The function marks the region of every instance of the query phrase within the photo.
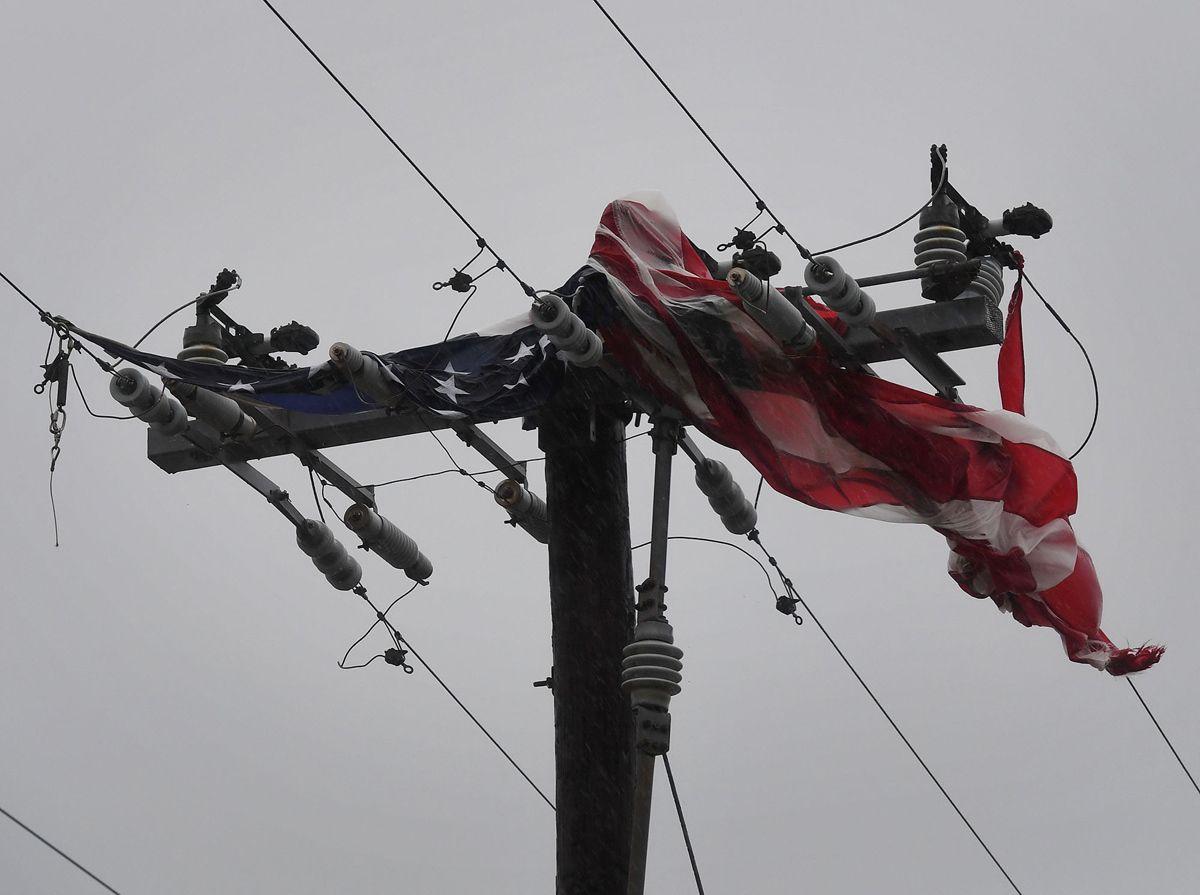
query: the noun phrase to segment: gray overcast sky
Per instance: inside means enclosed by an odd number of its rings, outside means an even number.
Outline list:
[[[73,396],[56,485],[63,546],[54,550],[46,488],[46,404],[31,394],[47,333],[10,294],[3,357],[7,508],[0,521],[6,582],[0,641],[0,803],[127,893],[551,891],[554,818],[428,676],[381,667],[341,673],[334,662],[371,619],[358,601],[325,587],[272,509],[221,470],[167,477],[144,458],[144,426],[89,419]],[[804,243],[831,245],[894,223],[926,193],[928,144],[947,141],[956,185],[991,212],[1032,200],[1054,212],[1055,231],[1025,249],[1031,275],[1092,350],[1103,390],[1100,429],[1077,463],[1082,492],[1076,528],[1096,560],[1108,599],[1104,628],[1117,642],[1165,641],[1167,657],[1138,683],[1187,761],[1200,771],[1200,644],[1188,539],[1196,497],[1195,305],[1187,272],[1195,226],[1196,6],[1179,3],[612,3],[610,7]],[[129,340],[231,265],[246,278],[229,309],[259,330],[296,318],[337,339],[384,351],[439,339],[455,299],[428,288],[474,251],[473,240],[256,0],[8,3],[1,20],[0,267],[44,304],[84,326]],[[947,579],[944,542],[930,531],[825,515],[768,492],[760,528],[812,604],[1026,893],[1193,893],[1200,878],[1200,802],[1124,683],[1067,661],[1053,632],[1024,630]],[[664,190],[693,239],[712,248],[754,212],[748,195],[587,1],[522,3],[281,0],[283,11],[530,282],[557,286],[584,260],[604,203],[639,188]],[[730,549],[672,546],[672,619],[687,663],[671,753],[709,892],[1005,893],[1006,884],[811,624],[798,628],[776,613],[757,569]],[[531,686],[550,666],[544,550],[508,527],[486,494],[453,476],[381,490],[381,507],[419,540],[438,568],[433,583],[398,606],[398,625],[544,787],[553,784],[551,699]],[[1071,446],[1091,419],[1090,380],[1075,347],[1031,296],[1026,317],[1030,416]],[[0,890],[16,893],[93,893],[96,886],[6,821],[0,824]],[[417,437],[336,451],[335,459],[366,482],[445,468],[436,444]],[[648,890],[685,893],[693,885],[669,801],[657,802]],[[523,296],[499,276],[487,280],[459,325],[463,332],[521,311]],[[911,261],[911,227],[844,256],[859,275],[901,269]],[[679,468],[674,532],[720,537],[722,530]],[[972,404],[997,405],[993,349],[954,357]],[[630,443],[634,539],[649,527],[649,444]],[[280,459],[263,465],[312,512],[302,468]],[[535,439],[512,422],[488,430],[516,455],[536,455]],[[102,375],[85,362],[78,370],[98,409],[113,412]],[[365,578],[377,595],[402,587],[404,578],[369,560]],[[916,302],[915,286],[876,289],[883,307]],[[172,325],[149,344],[172,355],[180,329]],[[800,260],[782,251],[785,280],[800,280]],[[752,489],[749,465],[716,449]]]

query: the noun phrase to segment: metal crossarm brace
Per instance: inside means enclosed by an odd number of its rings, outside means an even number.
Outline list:
[[[451,423],[451,427],[462,441],[477,452],[492,464],[495,469],[506,474],[508,478],[512,479],[523,485],[527,485],[526,465],[525,461],[516,461],[501,447],[474,424],[456,421]]]

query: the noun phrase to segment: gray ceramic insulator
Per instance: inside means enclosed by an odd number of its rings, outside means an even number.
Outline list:
[[[874,321],[876,307],[872,298],[845,272],[838,261],[830,256],[821,256],[811,260],[805,269],[805,279],[808,286],[849,326],[867,326]]]
[[[254,420],[246,415],[238,403],[230,398],[188,383],[172,382],[168,387],[181,401],[191,415],[211,426],[224,436],[240,440],[248,439],[256,433],[257,426]]]
[[[497,503],[506,510],[513,521],[538,541],[544,544],[548,543],[549,531],[548,511],[544,501],[514,480],[508,479],[495,488],[494,497]]]
[[[548,336],[557,349],[561,359],[576,366],[588,367],[597,365],[603,357],[603,343],[599,336],[587,327],[559,296],[550,293],[542,299],[533,308],[531,315],[535,327]]]
[[[365,504],[355,503],[346,510],[343,521],[362,541],[366,546],[395,568],[402,570],[413,581],[427,581],[433,573],[432,563],[419,549],[415,541],[390,521]]]
[[[180,402],[162,387],[153,385],[141,371],[131,367],[113,373],[110,383],[110,392],[114,399],[129,409],[135,416],[166,435],[177,435],[186,430],[188,425],[188,416]]]
[[[351,379],[362,396],[383,404],[389,404],[396,398],[393,389],[389,386],[387,377],[383,370],[379,361],[369,355],[365,355],[353,346],[343,342],[337,342],[330,347],[329,354],[332,362]]]
[[[654,639],[638,639],[626,646],[623,652],[621,683],[622,690],[629,696],[633,705],[649,705],[668,710],[671,697],[681,692],[683,651],[671,643]]]
[[[972,294],[982,295],[992,304],[998,307],[1002,303],[1004,293],[1003,272],[1000,263],[993,258],[988,257],[982,260],[979,270],[973,280],[959,297],[966,297]]]
[[[696,484],[706,496],[713,510],[719,515],[724,526],[733,534],[746,534],[755,528],[757,521],[757,512],[734,479],[726,466],[719,461],[708,458],[696,466]]]
[[[362,574],[361,567],[357,560],[350,555],[325,524],[315,520],[305,520],[297,529],[297,544],[302,551],[311,558],[317,569],[323,573],[330,584],[337,589],[345,591],[351,590],[360,583]]]
[[[726,280],[743,302],[742,307],[777,341],[786,348],[797,353],[807,352],[815,345],[817,338],[816,332],[807,322],[800,311],[776,289],[768,285],[752,273],[740,268],[733,268],[728,275]]]

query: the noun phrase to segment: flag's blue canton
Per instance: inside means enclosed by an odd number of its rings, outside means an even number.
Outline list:
[[[488,421],[526,415],[547,402],[562,378],[562,365],[548,339],[530,325],[510,333],[499,335],[467,335],[442,343],[376,355],[391,375],[396,396],[444,415],[475,421]],[[282,372],[174,359],[142,352],[101,336],[81,332],[77,333],[110,354],[169,380],[180,380],[243,399],[300,412],[320,414],[344,414],[376,409],[379,405],[357,391],[331,363]]]

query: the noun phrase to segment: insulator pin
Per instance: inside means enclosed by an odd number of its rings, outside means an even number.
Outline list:
[[[210,425],[223,436],[239,440],[250,439],[257,430],[257,423],[244,412],[237,402],[227,397],[189,383],[175,381],[168,383],[169,390],[180,399],[190,415]]]
[[[177,435],[186,430],[188,425],[188,416],[180,402],[163,388],[154,386],[140,370],[129,367],[113,372],[110,384],[110,392],[113,398],[132,411],[135,416],[166,435]]]
[[[311,558],[316,568],[324,574],[330,584],[337,589],[345,591],[351,590],[360,583],[362,574],[360,565],[356,559],[350,555],[325,524],[315,520],[306,519],[297,529],[297,544],[302,551]]]
[[[355,503],[346,510],[343,520],[347,527],[359,537],[363,544],[395,568],[402,570],[413,581],[426,581],[431,577],[433,569],[432,563],[419,549],[414,540],[390,521],[365,504]]]
[[[551,293],[535,303],[531,315],[534,326],[547,335],[558,350],[558,356],[570,364],[583,367],[596,366],[603,358],[603,343],[600,337],[586,326],[558,295]]]
[[[334,365],[348,377],[363,396],[381,404],[390,405],[396,400],[396,394],[389,384],[389,378],[382,365],[377,359],[363,353],[353,346],[343,342],[336,342],[329,348],[329,356]]]
[[[743,301],[742,307],[777,341],[791,353],[800,354],[807,353],[816,344],[817,338],[816,332],[807,322],[800,311],[776,289],[768,285],[756,275],[742,268],[732,268],[725,279],[734,291]]]
[[[808,286],[819,295],[827,306],[837,312],[840,318],[849,326],[868,326],[873,322],[876,312],[874,301],[844,270],[838,261],[830,256],[821,256],[811,260],[805,270],[805,279]]]
[[[544,544],[548,543],[549,531],[548,510],[543,500],[516,481],[509,478],[496,487],[494,494],[495,502],[505,509],[513,521],[538,541]]]
[[[727,530],[734,534],[746,534],[755,528],[757,521],[757,512],[734,479],[725,464],[710,458],[706,458],[696,466],[696,484],[706,496],[712,508],[720,517]]]

